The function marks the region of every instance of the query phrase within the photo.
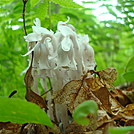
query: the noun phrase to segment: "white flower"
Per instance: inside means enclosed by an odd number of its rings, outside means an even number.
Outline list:
[[[38,90],[38,78],[40,78],[42,87],[46,90],[47,90],[47,83],[46,78],[50,78],[52,86],[54,92],[57,90],[62,89],[65,84],[72,80],[80,79],[83,74],[84,71],[90,70],[94,70],[95,64],[94,56],[94,52],[93,48],[89,45],[89,39],[88,35],[78,35],[75,30],[75,28],[70,24],[66,24],[68,23],[70,18],[69,17],[67,21],[63,22],[62,21],[58,22],[57,29],[56,33],[50,30],[50,31],[45,28],[41,27],[41,23],[39,19],[37,17],[34,22],[35,26],[32,26],[33,32],[24,37],[27,42],[29,43],[29,47],[30,49],[24,56],[31,54],[32,51],[34,51],[34,55],[32,67],[32,74],[34,78],[34,82],[33,86],[34,90]],[[64,117],[59,114],[59,106],[61,111],[61,113],[63,116],[67,112],[66,105],[57,105],[59,104],[55,105],[56,116],[58,120],[63,122],[63,127],[67,126],[68,120],[66,120],[68,116]],[[49,113],[51,118],[53,119],[53,114],[51,106],[51,94],[50,91],[48,95],[47,93],[48,106],[50,110]]]
[[[75,34],[75,33],[70,25],[70,28],[69,25],[65,24],[69,21],[69,17],[68,20],[65,22],[60,21],[58,24],[57,29],[56,35],[58,35],[58,40],[61,41],[57,43],[59,43],[58,48],[58,52],[57,50],[58,56],[58,66],[56,67],[67,67],[73,70],[76,70],[77,69],[76,65],[77,66],[74,55],[74,45],[70,37],[70,36],[74,36]]]
[[[45,35],[43,34],[53,35],[53,32],[48,30],[45,28],[41,27],[41,23],[39,19],[37,17],[34,22],[35,26],[32,26],[33,32],[34,33],[31,33],[26,36],[24,36],[24,37],[27,42],[40,41],[41,41],[43,36]]]
[[[94,60],[94,52],[93,48],[89,45],[89,39],[88,35],[78,35],[78,38],[81,45],[80,44],[81,49],[82,63],[84,70],[85,71],[90,70],[94,70],[94,68],[96,64]]]

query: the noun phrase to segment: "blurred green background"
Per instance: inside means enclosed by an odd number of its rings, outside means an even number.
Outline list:
[[[58,21],[66,21],[68,15],[71,19],[69,23],[74,25],[76,27],[77,33],[88,34],[90,39],[90,45],[94,48],[95,52],[95,57],[97,64],[97,70],[105,69],[106,68],[112,66],[116,68],[118,73],[118,77],[114,84],[116,86],[120,85],[128,81],[123,78],[123,73],[125,73],[125,69],[129,60],[134,54],[134,6],[134,0],[117,0],[116,4],[112,4],[111,0],[90,0],[82,2],[83,8],[79,8],[80,6],[76,4],[71,2],[71,0],[53,0],[35,0],[28,0],[26,7],[26,16],[25,14],[26,21],[26,28],[28,33],[32,32],[32,27],[34,18],[41,18],[42,26],[55,31]],[[0,96],[8,96],[13,90],[17,90],[19,92],[14,96],[24,98],[25,90],[24,81],[23,83],[24,74],[20,75],[22,71],[26,68],[28,64],[27,57],[22,57],[21,55],[27,53],[27,44],[24,40],[23,36],[25,35],[23,28],[22,12],[23,6],[23,0],[1,0],[0,3],[0,66]],[[97,17],[94,12],[98,10],[101,13]],[[77,0],[74,1],[77,2]]]

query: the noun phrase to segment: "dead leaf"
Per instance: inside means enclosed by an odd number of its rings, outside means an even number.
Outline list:
[[[111,93],[114,98],[123,106],[127,106],[126,105],[131,103],[130,99],[119,89],[114,89],[116,90],[112,90]]]
[[[72,108],[70,109],[74,109],[73,106],[75,100],[77,96],[78,95],[82,85],[82,80],[73,80],[71,81],[64,86],[63,89],[59,90],[56,92],[55,92],[53,96],[54,100],[55,103],[64,104],[65,104],[70,107]]]
[[[63,89],[59,90],[56,92],[55,93],[53,96],[55,104],[56,103],[63,104],[67,105],[68,108],[71,113],[72,113],[75,108],[80,104],[86,100],[96,100],[94,101],[98,102],[97,98],[95,98],[95,96],[90,92],[89,88],[84,86],[83,83],[83,81],[81,80],[73,80],[71,81],[64,86]]]
[[[34,53],[32,51],[32,55],[31,64],[28,70],[27,71],[25,76],[24,79],[26,86],[26,93],[25,97],[27,101],[31,102],[36,104],[42,108],[45,108],[45,110],[49,109],[47,107],[47,105],[45,101],[42,97],[31,90],[31,86],[32,86],[34,80],[32,74],[31,75],[32,70],[32,66]]]
[[[47,107],[47,105],[44,99],[40,96],[34,92],[30,89],[27,91],[26,92],[26,93],[25,97],[27,101],[31,102],[36,104],[42,108],[45,108],[45,110],[49,109]]]
[[[134,104],[131,104],[127,105],[120,113],[119,111],[119,115],[123,117],[124,118],[130,120],[128,119],[134,120]]]
[[[30,124],[32,123],[29,124],[25,127],[21,133],[22,134],[52,134],[50,133],[55,134],[60,134],[60,131],[59,126],[58,128],[55,124],[53,128],[48,127],[44,125],[38,124]]]
[[[101,89],[100,88],[105,86],[106,85],[102,82],[104,81],[101,81],[99,77],[95,78],[92,78],[84,79],[84,81],[91,90],[94,91]]]
[[[34,53],[32,51],[32,57],[30,66],[26,73],[25,78],[24,76],[24,80],[26,87],[26,89],[29,90],[33,84],[34,79],[33,78],[32,73],[31,75],[32,70],[32,66]]]
[[[89,78],[85,77],[88,75],[83,76],[83,79],[81,80],[73,80],[66,84],[63,88],[64,89],[59,90],[58,92],[54,93],[54,99],[55,103],[66,104],[71,113],[72,113],[75,108],[81,103],[84,101],[89,100],[95,100],[98,104],[99,105],[101,101],[102,106],[107,112],[112,113],[111,108],[110,97],[111,95],[106,87],[106,86],[110,87],[109,84],[109,82],[113,82],[115,79],[115,77],[110,79],[110,77],[106,76],[104,77],[105,73],[107,76],[108,74],[112,77],[116,73],[115,69],[111,67],[111,68],[106,69],[101,71],[98,71],[99,75],[99,77],[95,78]],[[108,84],[107,82],[108,80]]]
[[[134,102],[134,89],[129,89],[131,90],[123,91],[125,95],[126,93],[126,96],[130,99],[133,104]]]
[[[126,121],[125,126],[134,126],[134,119],[132,120],[128,120]]]
[[[110,95],[110,94],[107,88],[105,87],[100,88],[99,90],[93,91],[93,94],[99,99],[102,104],[102,106],[107,112],[112,113],[111,108],[111,104],[109,99]]]
[[[102,79],[108,83],[110,83],[110,84],[114,82],[116,80],[117,74],[116,69],[114,67],[110,67],[108,68],[107,68],[103,70],[97,72],[97,73],[101,79]]]
[[[21,126],[20,124],[8,122],[0,122],[0,134],[18,134]]]
[[[91,89],[91,90],[95,91],[101,88],[101,87],[112,88],[114,87],[111,85],[115,80],[117,75],[116,69],[115,71],[115,68],[111,67],[105,69],[104,70],[98,71],[93,71],[93,70],[86,72],[92,74],[96,74],[99,76],[95,78],[90,78],[92,77],[88,78],[88,77],[84,80]]]

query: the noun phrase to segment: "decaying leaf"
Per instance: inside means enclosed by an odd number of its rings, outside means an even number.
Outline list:
[[[107,87],[112,87],[107,85],[110,85],[115,79],[115,75],[114,77],[112,76],[117,74],[114,68],[112,68],[112,67],[105,70],[100,71],[96,72],[99,73],[99,77],[95,78],[86,78],[84,75],[83,80],[75,80],[71,81],[64,86],[63,89],[59,90],[55,95],[54,97],[55,103],[65,104],[69,107],[68,108],[70,111],[71,112],[80,104],[84,101],[89,100],[94,100],[99,104],[100,101],[101,105],[107,112],[112,113],[111,108],[112,105],[110,101],[110,97],[111,95],[108,90]],[[112,78],[110,80],[110,76],[114,78]],[[108,80],[108,84],[107,82]],[[99,103],[98,101],[99,99]]]
[[[24,81],[26,85],[26,93],[25,97],[27,101],[29,101],[38,105],[42,108],[46,108],[44,109],[47,110],[47,106],[45,101],[42,97],[31,90],[31,86],[32,86],[34,80],[32,74],[31,75],[32,67],[34,53],[32,51],[32,58],[30,66],[26,73],[25,78],[24,76]]]
[[[95,97],[89,90],[87,86],[86,88],[83,84],[83,81],[81,80],[73,80],[71,81],[64,86],[63,89],[60,90],[54,94],[53,99],[54,97],[54,102],[56,103],[63,104],[67,105],[70,112],[72,113],[75,108],[80,104],[86,100],[93,100],[97,102],[98,102],[97,98],[95,98]]]
[[[32,53],[32,57],[30,66],[26,73],[25,78],[24,76],[24,80],[26,87],[27,90],[31,89],[32,83],[33,85],[33,79],[34,81],[32,74],[31,75],[32,70],[32,66],[34,53]]]
[[[94,91],[101,89],[100,88],[105,86],[102,80],[101,81],[99,77],[96,78],[89,78],[84,80],[84,81],[91,90]]]
[[[81,80],[73,80],[69,82],[61,89],[57,91],[53,92],[52,101],[53,105],[58,104],[66,105],[71,114],[72,114],[74,110],[78,105],[87,100],[93,100],[97,103],[99,108],[98,117],[96,118],[97,124],[97,125],[94,130],[92,128],[94,127],[94,123],[92,123],[86,126],[79,125],[72,121],[66,129],[67,134],[68,133],[77,134],[81,133],[86,134],[87,133],[103,134],[107,133],[107,131],[108,127],[113,126],[124,126],[122,125],[129,126],[127,125],[132,126],[134,125],[134,106],[133,104],[129,105],[127,105],[131,102],[127,96],[121,91],[115,90],[115,89],[112,85],[112,84],[116,78],[117,74],[116,70],[114,68],[110,67],[101,71],[88,71],[91,75],[96,73],[99,77],[89,77],[85,74]],[[38,104],[41,108],[45,107],[47,109],[46,105],[44,102],[43,98],[31,90],[32,82],[33,84],[33,79],[31,73],[32,68],[29,68],[25,77],[25,81],[27,89],[26,95],[26,99],[31,102]],[[41,130],[45,130],[46,128],[40,126],[36,127]],[[107,90],[110,88],[114,89],[112,90],[114,91]],[[87,117],[85,118],[90,118],[91,120],[91,117]],[[99,114],[102,112],[104,114]],[[125,108],[122,106],[126,106]],[[127,102],[126,100],[127,97]]]
[[[126,119],[129,119],[134,120],[134,104],[130,104],[126,106],[119,114],[121,116]]]
[[[107,68],[103,70],[97,72],[97,73],[101,79],[102,79],[108,83],[110,83],[110,84],[114,82],[116,80],[117,74],[116,69],[114,67],[110,67],[108,68]]]
[[[110,95],[110,94],[107,88],[105,87],[100,88],[99,90],[93,91],[93,94],[99,99],[102,104],[102,106],[107,112],[111,113],[112,112],[111,109],[111,104],[109,99]]]
[[[87,71],[89,72],[87,73],[96,74],[99,76],[95,78],[85,78],[84,82],[85,81],[87,83],[88,87],[90,87],[91,90],[95,91],[101,88],[101,87],[112,88],[114,87],[111,85],[115,80],[117,75],[116,69],[115,71],[115,68],[111,67],[107,68],[101,71]]]
[[[126,106],[126,105],[131,103],[131,101],[127,96],[125,93],[122,93],[124,92],[119,89],[116,89],[110,92],[112,95],[112,97],[113,95],[115,99],[116,97],[116,99],[122,106]]]
[[[0,122],[0,134],[18,134],[20,130],[21,125],[16,123],[6,122]]]
[[[60,130],[55,124],[54,128],[52,128],[39,124],[28,124],[23,130],[21,133],[22,134],[52,134],[50,133],[55,134],[60,134]]]
[[[64,104],[64,103],[69,104],[73,103],[73,102],[77,96],[79,91],[80,91],[82,85],[82,81],[80,80],[73,80],[71,81],[64,86],[63,89],[58,90],[54,95],[55,101],[55,103],[59,103]]]
[[[124,90],[125,95],[129,98],[132,103],[134,103],[134,89],[130,88],[129,90],[125,91]]]
[[[36,104],[42,108],[45,108],[46,111],[48,109],[45,101],[42,97],[37,94],[30,89],[31,90],[26,91],[26,95],[25,96],[26,100]]]

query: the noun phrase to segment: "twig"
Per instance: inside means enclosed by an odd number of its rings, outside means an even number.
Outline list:
[[[46,94],[52,90],[52,88],[51,88],[42,94],[40,95],[42,96]]]
[[[15,90],[12,92],[11,93],[8,97],[10,98],[15,94],[17,93],[17,90]]]
[[[23,2],[23,10],[22,14],[23,20],[23,26],[25,34],[26,36],[27,34],[25,21],[25,16],[26,6],[26,2],[27,4],[28,0],[22,0]]]
[[[50,89],[42,94],[41,96],[45,95],[47,93],[53,89],[52,86],[51,81],[49,77],[47,77],[50,85]]]

